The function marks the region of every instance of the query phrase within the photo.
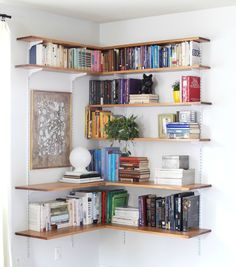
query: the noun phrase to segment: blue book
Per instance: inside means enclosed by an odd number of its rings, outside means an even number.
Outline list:
[[[190,128],[190,124],[188,123],[167,123],[166,125],[167,129],[170,128]]]
[[[31,47],[29,53],[29,64],[36,64],[36,45],[35,45]]]

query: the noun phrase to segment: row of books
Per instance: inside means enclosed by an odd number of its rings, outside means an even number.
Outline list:
[[[102,52],[101,50],[93,50],[85,48],[69,48],[49,42],[32,46],[29,53],[29,60],[30,64],[44,65],[57,67],[81,69],[98,72],[103,71],[114,71],[134,69],[144,69],[168,67],[193,65],[200,64],[201,55],[200,50],[200,44],[196,42],[192,41],[190,42],[184,42],[177,44],[163,46],[155,45],[147,45],[141,46],[107,50]]]
[[[197,123],[193,123],[177,122],[173,122],[171,123],[167,123],[166,126],[167,130],[167,134],[168,138],[175,139],[199,139],[200,137],[200,125]]]
[[[100,72],[101,70],[101,51],[97,50],[92,50],[84,48],[67,48],[61,45],[50,43],[45,43],[43,44],[39,44],[32,46],[29,52],[29,63],[32,64],[42,65],[49,66],[66,68],[70,68]]]
[[[91,171],[95,171],[101,174],[101,177],[106,181],[118,181],[119,179],[120,154],[121,154],[119,147],[105,147],[101,149],[92,149],[90,150],[91,156],[91,161],[89,167],[88,165],[88,170]]]
[[[182,42],[182,43],[163,46],[155,45],[148,45],[116,49],[111,49],[103,52],[103,71],[114,71],[136,69],[144,69],[157,68],[168,67],[183,66],[196,65],[200,64],[201,58],[200,44],[196,42],[192,41],[190,42]]]
[[[186,139],[189,137],[186,137],[191,135],[196,134],[198,139],[200,132],[200,127],[198,123],[197,122],[197,112],[192,110],[181,110],[183,111],[178,111],[175,113],[163,113],[158,115],[158,127],[159,137],[162,138],[174,138],[175,135],[180,138],[184,138],[184,134]],[[196,127],[195,128],[194,132],[193,129],[190,132],[190,129]]]
[[[134,79],[130,78],[129,79],[125,79],[103,80],[90,80],[89,83],[89,104],[91,105],[102,104],[100,105],[107,104],[128,104],[130,99],[129,96],[132,94],[138,94],[141,90],[142,84],[142,80],[140,79]]]
[[[108,121],[112,120],[113,116],[112,112],[111,111],[95,110],[90,109],[86,109],[85,114],[85,136],[88,138],[107,138],[107,135],[105,131],[105,126],[108,122]]]
[[[119,180],[125,182],[142,182],[147,181],[150,179],[150,175],[149,162],[147,157],[133,157],[129,156],[131,157],[120,157],[119,177]]]
[[[199,195],[194,195],[194,192],[185,192],[183,193],[179,193],[164,197],[158,197],[152,194],[139,196],[139,226],[147,226],[165,229],[168,230],[183,231],[187,231],[193,228],[199,228],[199,211],[200,199]]]
[[[115,207],[127,207],[128,201],[128,194],[126,190],[120,189],[118,190],[107,190],[87,191],[89,190],[72,191],[67,197],[45,202],[35,202],[29,204],[29,230],[38,231],[38,232],[47,231],[73,226],[79,226],[93,224],[103,223],[103,224],[112,222],[112,217],[115,213]]]

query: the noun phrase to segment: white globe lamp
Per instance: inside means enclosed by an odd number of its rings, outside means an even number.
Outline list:
[[[81,147],[76,147],[71,151],[69,159],[72,166],[75,168],[73,172],[77,174],[84,174],[89,172],[86,169],[87,165],[88,167],[91,161],[91,155],[87,148]]]

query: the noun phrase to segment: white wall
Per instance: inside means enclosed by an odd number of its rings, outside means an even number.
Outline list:
[[[210,71],[192,72],[202,76],[202,89],[203,99],[214,102],[212,107],[203,107],[203,121],[204,133],[213,140],[208,144],[204,144],[202,148],[203,164],[202,174],[203,174],[202,182],[211,183],[213,188],[201,191],[201,227],[212,229],[212,233],[201,237],[188,240],[183,240],[144,234],[126,233],[126,243],[123,242],[123,233],[118,231],[111,231],[106,235],[101,234],[100,259],[100,267],[127,267],[162,266],[171,267],[224,266],[231,267],[235,266],[234,253],[234,239],[235,205],[236,201],[235,190],[235,162],[234,155],[236,144],[234,136],[235,130],[234,116],[235,112],[234,102],[235,98],[235,60],[234,45],[236,41],[236,7],[223,8],[153,17],[101,24],[100,28],[100,40],[102,44],[108,45],[196,36],[211,38],[211,43],[203,46],[203,52],[204,62],[212,67]],[[190,144],[155,143],[139,143],[134,148],[136,155],[146,155],[150,158],[152,173],[154,175],[154,168],[160,165],[162,154],[188,153],[191,157],[191,165],[199,169],[199,162],[200,150],[198,145]],[[146,109],[130,109],[125,113],[138,115],[145,135],[152,136],[157,135],[157,113],[174,111],[174,108],[150,108]],[[153,79],[159,81],[156,90],[160,95],[161,100],[171,100],[171,90],[170,86],[182,73],[155,73]],[[137,205],[137,196],[150,191],[132,189],[130,204]],[[165,194],[168,192],[156,191],[157,194]],[[141,75],[131,75],[135,77],[141,77]]]
[[[29,96],[29,92],[28,88],[33,89],[47,90],[68,91],[72,90],[71,76],[68,74],[46,73],[36,73],[28,79],[29,72],[25,70],[15,69],[13,65],[27,63],[28,50],[28,44],[23,42],[16,41],[16,37],[31,35],[35,35],[80,42],[95,44],[99,43],[99,25],[88,21],[79,20],[73,19],[35,10],[4,5],[0,4],[1,13],[6,13],[13,16],[9,23],[12,36],[12,132],[12,203],[11,218],[13,265],[15,267],[72,266],[89,267],[96,267],[98,263],[98,256],[99,233],[95,232],[64,238],[49,241],[45,241],[15,236],[13,232],[27,229],[27,203],[28,197],[27,192],[13,189],[17,185],[23,185],[27,183],[28,161],[28,151],[29,137],[28,132]],[[73,145],[84,144],[86,142],[83,136],[83,117],[84,107],[87,103],[88,99],[88,93],[87,86],[89,77],[84,77],[73,83],[73,103],[74,113]],[[66,169],[60,168],[58,169],[53,169],[34,171],[29,172],[29,183],[38,183],[56,181]],[[29,193],[29,200],[35,200],[52,199],[59,194],[41,193]],[[62,260],[54,261],[54,251],[55,247],[61,248],[62,256]],[[63,192],[58,195],[65,195],[67,192]]]

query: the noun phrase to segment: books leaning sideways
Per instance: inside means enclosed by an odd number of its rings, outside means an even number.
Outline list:
[[[200,127],[198,123],[177,122],[176,122],[166,123],[167,134],[168,138],[173,139],[199,139],[200,137]]]
[[[104,180],[99,173],[94,171],[82,174],[79,174],[75,172],[71,171],[72,172],[66,172],[63,178],[59,179],[60,182],[71,183],[85,183],[96,182],[103,181]]]
[[[159,96],[154,94],[130,94],[130,99],[129,103],[132,104],[140,104],[157,103],[159,100]]]
[[[115,209],[115,213],[112,218],[112,223],[126,225],[134,226],[138,226],[139,218],[139,210],[138,208],[128,207],[116,207]]]
[[[150,179],[150,175],[149,162],[147,157],[120,157],[119,177],[119,180],[125,182],[142,182],[147,181]]]

